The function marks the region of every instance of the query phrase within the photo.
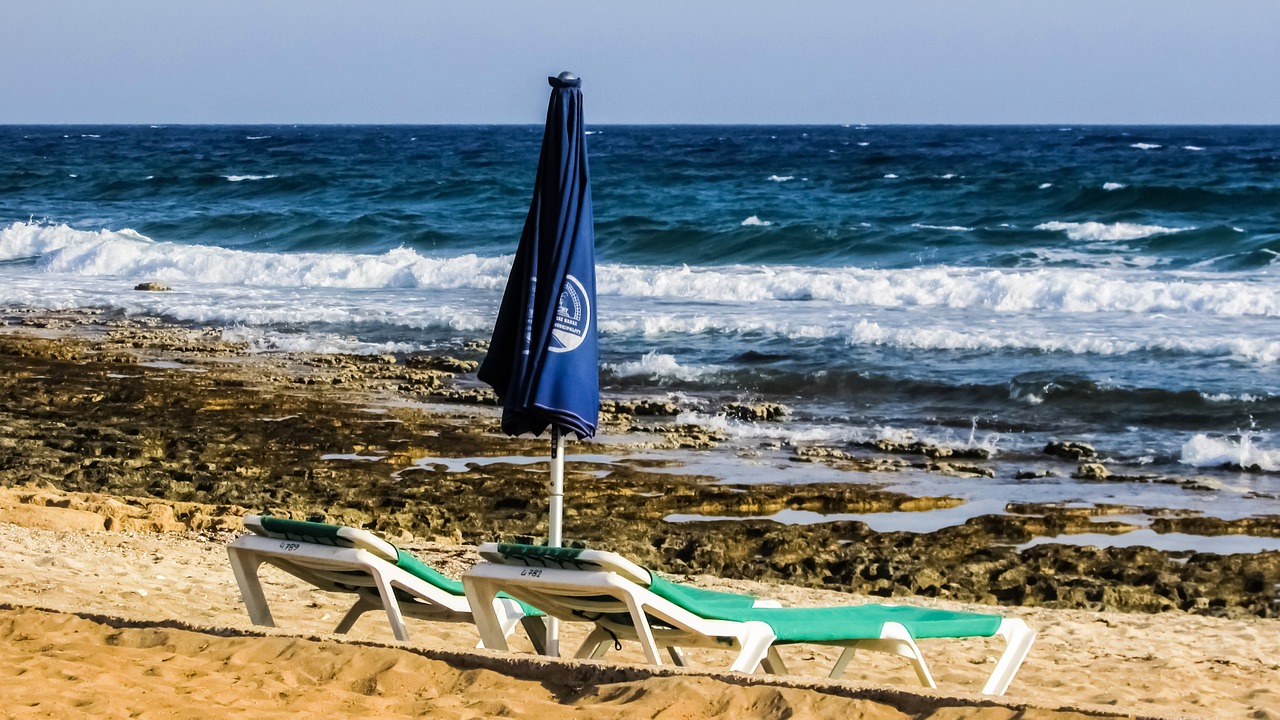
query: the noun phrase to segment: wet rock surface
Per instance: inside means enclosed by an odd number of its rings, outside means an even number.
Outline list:
[[[1090,460],[1097,457],[1097,452],[1092,446],[1086,443],[1074,441],[1058,441],[1048,443],[1043,450],[1044,454],[1077,461]]]
[[[147,498],[169,501],[157,523],[223,532],[243,510],[364,526],[396,539],[443,538],[474,543],[495,539],[534,540],[546,534],[546,462],[526,462],[546,453],[547,440],[501,436],[493,395],[474,381],[476,347],[458,349],[461,357],[254,355],[214,331],[166,327],[157,322],[71,313],[63,316],[17,317],[0,334],[0,485],[25,488],[30,504],[56,490],[101,493],[135,510],[94,511],[124,527],[148,516]],[[927,448],[793,448],[796,462],[819,462],[850,473],[850,482],[795,485],[727,482],[682,472],[678,462],[621,456],[647,448],[707,448],[723,441],[714,431],[670,422],[674,407],[663,400],[611,402],[603,431],[625,440],[592,446],[592,454],[619,454],[612,461],[574,462],[567,469],[566,533],[573,541],[613,549],[662,570],[843,588],[886,597],[921,595],[991,603],[1157,612],[1176,610],[1222,615],[1279,616],[1280,553],[1220,555],[1049,544],[1017,549],[1033,537],[1132,530],[1134,524],[1098,515],[1150,514],[1155,531],[1280,537],[1280,517],[1229,521],[1164,513],[1157,508],[1073,508],[1050,505],[1020,505],[932,533],[876,532],[857,520],[793,526],[766,520],[665,522],[666,516],[761,517],[792,509],[832,514],[920,511],[957,506],[956,498],[911,496],[882,489],[886,474],[908,466],[929,472],[988,474],[985,457],[932,452]]]

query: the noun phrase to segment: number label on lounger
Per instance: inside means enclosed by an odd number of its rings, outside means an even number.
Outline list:
[[[282,551],[291,552],[300,549],[300,543],[288,542],[281,542],[279,546]]]
[[[542,573],[542,570],[537,568],[526,568],[521,571],[521,576],[535,577],[540,577]]]

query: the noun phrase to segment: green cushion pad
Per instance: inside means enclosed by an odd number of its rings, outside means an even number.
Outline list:
[[[538,546],[510,543],[503,543],[498,545],[498,552],[509,558],[520,559],[542,565],[552,563],[563,566],[580,566],[587,565],[595,567],[595,563],[583,563],[577,559],[582,553],[583,548]]]
[[[444,575],[403,550],[397,548],[398,559],[395,565],[410,574],[429,583],[434,586],[452,595],[459,596],[464,595],[463,583]]]
[[[664,579],[650,571],[651,579],[650,590],[659,596],[675,604],[700,615],[714,607],[725,608],[751,608],[756,600],[754,596],[712,590],[677,584]]]
[[[823,608],[736,608],[711,606],[698,614],[710,619],[737,621],[763,621],[772,628],[779,644],[796,643],[825,643],[843,640],[879,638],[885,622],[900,622],[915,639],[940,638],[985,637],[995,635],[1003,618],[995,615],[913,607],[867,604],[863,605]]]
[[[337,534],[341,526],[314,522],[293,520],[268,516],[261,516],[261,525],[269,534],[281,536],[287,539],[326,545],[352,547],[351,543]]]
[[[673,583],[654,574],[650,590],[659,596],[704,618],[737,621],[761,621],[771,626],[780,644],[809,642],[818,643],[852,639],[872,639],[880,637],[885,622],[901,623],[917,639],[934,638],[987,637],[995,634],[1002,620],[1001,616],[913,607],[869,604],[864,605],[821,608],[754,608],[754,597],[708,590]]]

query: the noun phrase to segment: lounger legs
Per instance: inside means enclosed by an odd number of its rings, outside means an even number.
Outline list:
[[[408,642],[408,634],[399,605],[395,597],[394,590],[390,581],[380,573],[371,569],[371,573],[375,582],[391,627],[396,640],[403,642]]]
[[[756,621],[749,621],[742,624],[744,631],[738,639],[741,646],[740,653],[728,670],[733,672],[753,673],[768,657],[770,666],[774,663],[774,658],[769,657],[776,636],[770,626],[762,622]],[[780,664],[782,659],[774,651],[775,660]]]
[[[588,635],[574,655],[575,659],[598,659],[604,656],[610,646],[607,643],[610,639],[608,631],[597,625]]]
[[[535,652],[540,655],[546,655],[546,625],[542,617],[526,616],[522,615],[520,622],[521,626],[530,640]]]
[[[923,686],[936,687],[918,647],[903,627],[893,622],[885,625],[885,634],[880,640],[866,640],[848,645],[838,658],[829,675],[830,679],[839,679],[858,649],[886,652],[908,658]],[[1004,695],[1029,651],[1037,634],[1021,620],[1014,618],[1005,618],[996,633],[1006,640],[1006,646],[983,690],[983,694]]]
[[[687,660],[681,648],[673,645],[665,647],[674,664],[680,667],[688,667]]]
[[[625,599],[630,611],[632,621],[647,662],[653,665],[662,665],[652,630],[644,611],[633,595],[628,594]]]
[[[370,602],[363,597],[360,597],[344,616],[334,631],[337,634],[345,634],[351,629],[356,621],[366,612],[373,610],[379,609],[381,605]]]
[[[497,599],[498,592],[493,583],[482,580],[464,582],[464,588],[468,603],[472,610],[473,618],[484,647],[493,650],[505,651],[509,649],[500,619],[494,606],[494,600]]]
[[[463,585],[472,614],[472,618],[480,636],[480,645],[484,648],[503,651],[508,651],[507,638],[513,633],[517,625],[522,626],[529,637],[536,653],[545,654],[545,625],[542,618],[525,616],[518,603],[510,599],[498,597],[498,592],[492,583],[479,582]]]
[[[921,684],[927,687],[936,688],[936,684],[931,676],[923,657],[909,632],[900,623],[888,622],[883,625],[881,638],[859,641],[847,644],[828,676],[832,679],[837,679],[841,676],[858,649],[889,653],[906,658],[911,664]]]
[[[257,573],[262,561],[255,553],[229,547],[228,551],[231,566],[251,621],[257,626],[276,627]]]
[[[783,675],[788,674],[788,670],[776,646],[771,645],[766,656],[761,663],[761,667],[765,672],[776,675]]]
[[[747,631],[739,640],[741,648],[738,658],[730,670],[750,673],[763,663],[767,672],[785,675],[786,669],[772,644],[774,636],[770,628],[762,623],[750,623]],[[588,635],[575,654],[575,659],[600,659],[605,655],[616,640],[610,632],[598,625]],[[680,647],[673,645],[663,645],[675,666],[688,667],[688,661]],[[645,623],[639,627],[645,628],[638,633],[642,647],[647,643],[644,635],[648,635],[648,641],[653,643],[653,657],[657,656],[657,644]],[[650,659],[651,664],[661,664]]]
[[[997,663],[996,667],[983,689],[984,694],[1003,695],[1019,669],[1029,650],[1036,636],[1036,632],[1027,626],[1022,620],[1014,618],[1005,618],[996,633],[1005,638],[1008,645]]]

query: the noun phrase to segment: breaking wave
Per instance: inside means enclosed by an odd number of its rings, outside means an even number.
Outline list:
[[[1280,450],[1267,450],[1254,445],[1254,438],[1247,434],[1243,434],[1237,439],[1226,437],[1212,437],[1205,434],[1196,434],[1183,445],[1180,462],[1184,464],[1202,468],[1225,467],[1260,470],[1270,472],[1280,471]]]
[[[597,285],[601,295],[722,302],[798,301],[887,308],[935,307],[985,310],[998,313],[1047,312],[1090,313],[1164,313],[1280,317],[1280,287],[1246,273],[1157,273],[1145,270],[1061,268],[1018,270],[937,266],[895,269],[838,268],[742,265],[707,268],[602,264],[597,269]],[[60,225],[19,222],[0,230],[0,261],[31,261],[43,272],[93,277],[112,276],[163,281],[169,284],[239,285],[256,287],[401,288],[409,287],[499,289],[505,285],[512,257],[469,254],[442,258],[424,256],[410,248],[397,248],[378,254],[253,252],[209,246],[156,242],[132,230],[83,231]]]
[[[1051,221],[1035,226],[1036,230],[1064,231],[1071,240],[1102,241],[1135,240],[1163,234],[1170,234],[1196,229],[1193,227],[1173,228],[1154,225],[1145,225],[1121,222],[1107,224],[1098,222],[1069,222]]]

